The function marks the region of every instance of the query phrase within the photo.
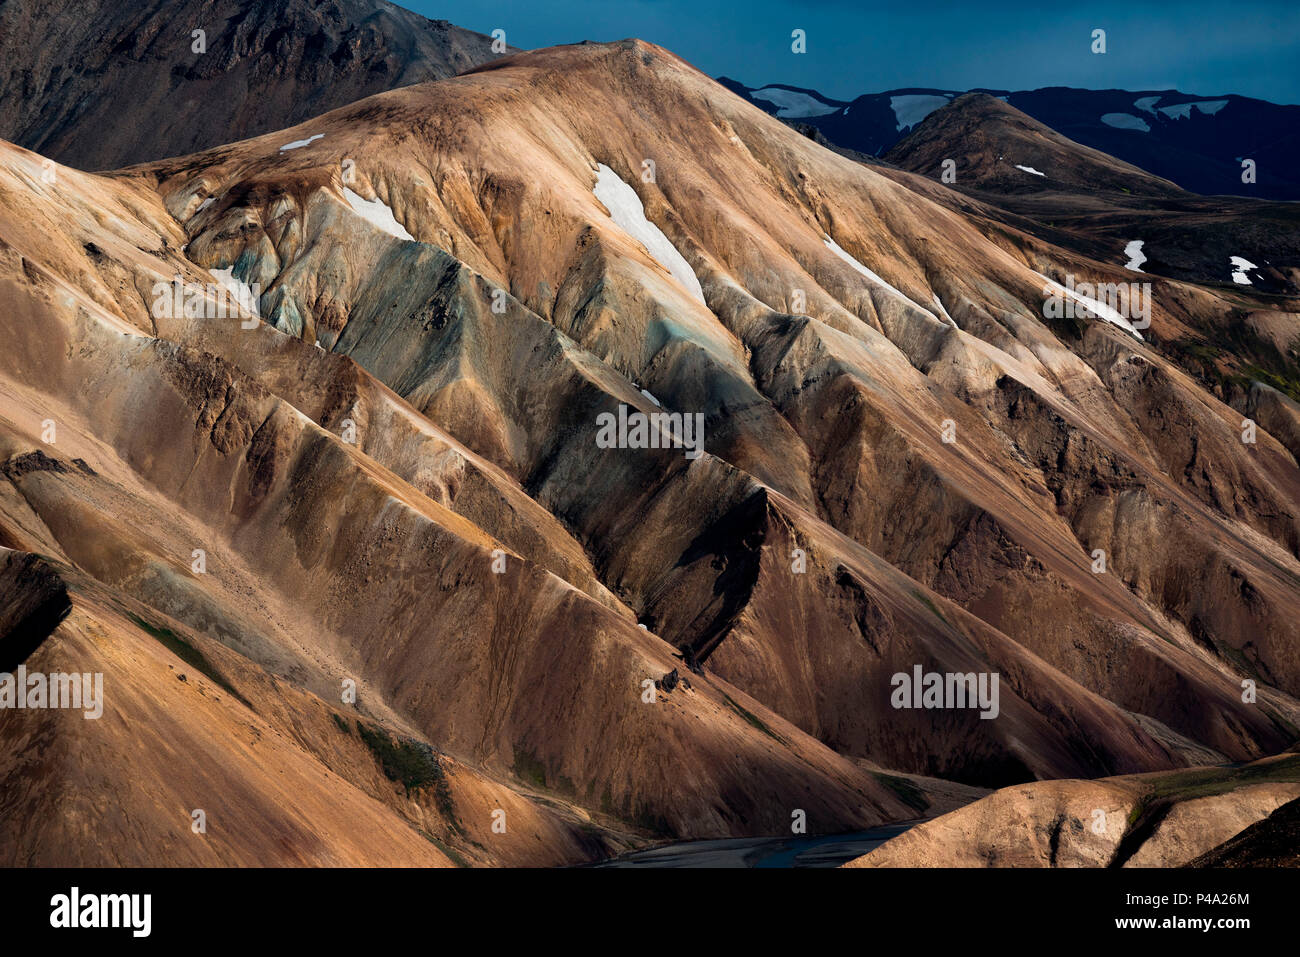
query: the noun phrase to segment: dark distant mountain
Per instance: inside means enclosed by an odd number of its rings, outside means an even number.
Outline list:
[[[833,115],[843,110],[848,102],[830,99],[813,90],[781,84],[775,84],[758,89],[750,90],[727,78],[721,78],[719,82],[728,88],[750,99],[764,109],[783,119],[800,119],[817,116]]]
[[[432,21],[382,0],[158,0],[6,0],[0,4],[0,136],[65,164],[88,170],[107,169],[191,152],[283,128],[378,92],[459,73],[492,59],[491,38],[439,21]]]
[[[848,103],[833,100],[811,90],[803,90],[778,84],[760,88],[751,88],[723,76],[720,83],[764,109],[784,119],[811,123],[836,145],[873,155],[881,156],[928,114],[962,92],[912,88],[861,96]],[[797,90],[810,102],[808,112],[799,112],[794,101],[780,113],[770,105],[774,91]],[[811,103],[838,104],[835,108],[827,110],[813,109]]]
[[[941,176],[944,160],[953,159],[953,182],[964,187],[1017,194],[1051,190],[1111,190],[1151,196],[1186,195],[1177,185],[1114,157],[1071,140],[993,95],[972,92],[951,101],[934,111],[884,155],[888,162],[924,175]]]
[[[1032,91],[976,90],[999,98],[1071,140],[1113,156],[1190,191],[1207,195],[1226,194],[1278,200],[1300,200],[1300,171],[1293,157],[1300,148],[1300,106],[1285,106],[1243,96],[1198,97],[1174,91],[1087,90],[1053,87]],[[966,91],[908,88],[861,96],[835,109],[800,113],[793,101],[778,115],[808,123],[838,146],[882,157],[929,114]],[[778,85],[755,89],[723,77],[719,82],[770,112],[778,113],[764,93],[789,88]],[[810,90],[800,91],[807,103],[827,107],[838,102]],[[1256,183],[1242,183],[1242,159],[1256,161]]]
[[[1124,265],[1131,270],[1188,281],[1226,285],[1250,285],[1260,292],[1295,295],[1300,281],[1300,204],[1188,192],[1133,165],[1073,141],[993,95],[974,93],[959,96],[931,113],[884,156],[883,163],[942,185],[934,198],[969,210],[972,201],[980,205],[979,214],[1095,259]],[[1248,274],[1235,269],[1236,256],[1252,264]],[[952,177],[944,181],[944,163],[950,159]]]

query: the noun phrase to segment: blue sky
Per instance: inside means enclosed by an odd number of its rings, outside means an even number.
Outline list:
[[[1027,89],[1055,85],[1091,88],[1176,89],[1203,96],[1234,93],[1300,105],[1300,2],[1203,2],[1061,4],[1060,0],[990,4],[933,2],[878,3],[867,0],[754,0],[748,3],[720,0],[402,0],[401,6],[484,33],[503,28],[511,45],[533,48],[587,39],[605,41],[634,36],[668,47],[712,76],[726,75],[752,86],[775,82],[813,88],[837,99],[906,86]],[[1107,30],[1107,54],[1097,56],[1090,51],[1092,29]],[[790,52],[792,29],[807,31],[807,53]]]

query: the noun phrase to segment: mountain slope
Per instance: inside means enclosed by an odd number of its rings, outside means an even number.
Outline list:
[[[818,146],[654,45],[628,41],[557,48],[506,58],[450,79],[380,94],[276,133],[99,177],[59,168],[48,182],[37,156],[6,146],[0,170],[5,352],[0,354],[6,481],[0,484],[0,544],[58,562],[229,653],[240,667],[328,702],[348,676],[359,686],[359,718],[423,745],[534,808],[513,850],[482,833],[493,806],[389,805],[474,861],[569,859],[640,839],[785,833],[796,810],[827,832],[916,816],[930,802],[891,771],[999,786],[1040,778],[1091,777],[1258,759],[1292,745],[1300,717],[1300,625],[1291,614],[1300,585],[1300,468],[1267,426],[1243,444],[1239,415],[1169,361],[1161,344],[1226,322],[1238,302],[1264,308],[1259,295],[1160,279],[1149,326],[1049,314],[1044,296],[1070,276],[1122,282],[1123,270],[1003,227]],[[967,708],[896,708],[892,679],[919,669],[1000,676],[996,716]],[[632,413],[702,416],[703,443],[691,449],[607,442],[600,417]],[[213,314],[231,281],[260,286],[250,313]],[[167,291],[174,275],[203,289],[177,311]],[[1294,307],[1271,318],[1279,337],[1298,328]],[[208,572],[189,571],[193,548],[207,549]],[[54,448],[39,438],[48,418],[60,424]]]
[[[887,163],[938,181],[979,201],[979,214],[1096,259],[1124,264],[1128,271],[1225,286],[1245,285],[1265,293],[1295,295],[1300,289],[1300,208],[1295,204],[1230,197],[1197,197],[1141,170],[1061,136],[996,97],[970,93],[930,113],[913,132],[894,146],[886,156]],[[926,193],[949,205],[962,200],[926,189]],[[1235,263],[1249,261],[1250,271],[1242,273]]]
[[[981,93],[970,93],[931,113],[885,155],[885,160],[913,171],[938,175],[944,159],[954,159],[956,181],[970,188],[994,192],[1022,193],[1052,188],[1091,191],[1122,191],[1154,197],[1176,197],[1183,192],[1179,187],[1101,152],[1076,144],[996,97]]]
[[[8,0],[0,12],[0,136],[61,163],[84,169],[106,169],[193,151],[277,129],[383,90],[449,76],[493,58],[490,38],[440,21],[432,21],[383,0],[212,0],[150,0],[126,4],[105,0],[71,3],[60,0]],[[195,52],[195,30],[204,30],[204,52]]]
[[[1199,674],[1204,647],[1183,628],[1225,640],[1231,597],[1183,599],[1181,561],[1251,563],[1284,603],[1294,591],[1294,462],[1286,452],[1243,458],[1239,441],[1211,437],[1231,419],[1162,359],[1108,323],[1086,325],[1077,357],[1041,321],[1041,270],[1065,272],[1059,250],[1004,250],[956,217],[743,106],[673,56],[643,44],[573,46],[508,59],[453,80],[383,95],[279,135],[145,171],[186,226],[194,260],[264,284],[263,313],[282,330],[348,354],[521,483],[583,539],[604,582],[652,628],[735,678],[797,723],[851,753],[900,760],[873,720],[881,703],[859,693],[899,669],[845,640],[858,627],[825,612],[827,594],[843,609],[909,590],[879,559],[968,606],[1068,674],[1136,710],[1156,708],[1186,734],[1241,755],[1239,730],[1259,715],[1203,688],[1188,696],[1145,698],[1155,674]],[[672,409],[704,413],[710,455],[769,487],[760,497],[670,454],[648,472],[635,456],[597,455],[591,399],[557,404],[548,378],[568,372],[515,357],[571,353],[568,339]],[[1115,506],[1089,476],[1107,471],[1106,487],[1144,489],[1152,510],[1175,509],[1189,533],[1142,544],[1157,551],[1155,576],[1098,577],[1071,554],[1126,541],[1130,525],[1096,525]],[[1231,518],[1255,526],[1243,539],[1210,514],[1219,508],[1162,422],[1128,412],[1144,393],[1184,408],[1191,428],[1270,506]],[[693,300],[614,220],[593,194],[600,164],[643,189],[637,196],[700,278],[706,304]],[[423,247],[380,237],[374,248],[338,241],[353,217],[341,178],[350,167],[353,192],[382,201]],[[822,575],[789,576],[778,561],[791,539],[817,541],[837,556]],[[1199,293],[1175,293],[1155,315],[1155,331],[1170,333],[1215,307]],[[1152,654],[1152,676],[1096,667],[1118,640]],[[607,122],[629,96],[661,104],[654,116]],[[1079,639],[1060,644],[1030,620],[1078,620]],[[1288,658],[1285,618],[1269,618],[1270,654]],[[647,401],[602,371],[600,388],[631,405]],[[1201,726],[1207,693],[1237,717]],[[885,614],[873,627],[888,630],[900,661],[915,655]],[[891,517],[920,493],[930,505],[912,524]],[[939,425],[950,416],[971,441],[943,444]],[[878,278],[865,278],[834,247],[868,262]],[[801,662],[830,656],[841,663],[809,675]],[[787,312],[794,289],[804,292],[806,317]],[[323,137],[285,157],[280,141]],[[904,770],[954,771],[931,757]],[[1078,462],[1060,474],[1060,449],[1068,445]],[[655,160],[655,183],[642,183],[643,158]],[[496,288],[508,293],[503,315],[491,310]],[[1244,559],[1273,535],[1267,558]],[[792,630],[811,644],[799,652],[789,647]],[[1025,322],[1001,315],[1019,301]],[[1286,739],[1257,726],[1272,748]],[[991,312],[988,282],[1002,289]]]
[[[286,761],[310,778],[320,762],[382,797],[400,819],[377,816],[394,836],[347,848],[295,829],[281,835],[284,858],[269,852],[257,828],[226,833],[199,862],[367,863],[441,858],[402,829],[424,830],[471,862],[541,864],[585,859],[625,833],[706,836],[782,826],[799,806],[816,828],[870,823],[911,813],[887,787],[714,677],[665,684],[658,705],[644,701],[643,681],[661,681],[677,667],[670,647],[635,626],[629,612],[589,576],[581,550],[504,474],[464,449],[353,364],[263,326],[150,314],[151,286],[177,273],[203,279],[179,254],[183,235],[155,197],[128,184],[60,169],[54,185],[39,180],[39,158],[6,146],[3,169],[3,294],[17,333],[0,359],[0,539],[25,563],[36,552],[92,578],[115,611],[88,610],[102,650],[88,649],[76,633],[56,632],[51,650],[105,676],[107,707],[102,723],[57,712],[48,720],[69,721],[86,747],[46,757],[17,746],[5,780],[78,780],[78,753],[103,753],[103,774],[148,790],[148,775],[133,774],[157,761],[150,738],[136,734],[151,708],[181,714],[171,673],[208,669],[231,721],[277,725],[305,751],[253,758],[273,768]],[[189,835],[188,809],[162,810],[115,784],[114,821],[77,862],[166,861],[130,835],[157,835],[159,855]],[[201,791],[194,806],[233,813],[256,798],[230,789],[259,786],[252,769],[216,783],[202,771],[207,762],[242,768],[247,746],[209,715],[201,748],[173,760],[172,773]],[[438,754],[451,790],[386,791],[370,757],[356,765],[363,728]],[[6,859],[65,863],[75,843],[12,830],[6,836]],[[153,638],[171,651],[150,653],[148,679],[126,660],[97,660]],[[53,795],[39,788],[16,791],[11,820],[33,820]],[[333,426],[349,415],[361,422],[365,452],[321,427],[308,413]],[[3,733],[31,742],[30,712],[4,712]],[[221,356],[196,348],[208,335],[260,375],[258,383]],[[356,682],[358,702],[338,704],[344,681]],[[492,828],[496,809],[508,812],[503,837]],[[40,438],[47,417],[57,424],[52,442]],[[193,570],[194,548],[204,550],[206,569]],[[502,533],[497,540],[466,515]]]
[[[1169,774],[1153,774],[1085,781],[1053,781],[1006,789],[908,831],[844,866],[853,867],[1134,867],[1229,866],[1280,852],[1279,840],[1294,826],[1294,806],[1300,795],[1300,756],[1283,755],[1235,768],[1196,768]]]
[[[1196,96],[1173,90],[1132,92],[1119,90],[1085,91],[1062,87],[1010,94],[1009,103],[1071,139],[1116,156],[1196,193],[1294,201],[1300,198],[1300,177],[1291,158],[1300,144],[1300,106],[1276,104],[1239,95]],[[1242,158],[1253,158],[1258,174],[1254,183],[1243,182]]]
[[[1273,200],[1300,200],[1300,184],[1292,157],[1300,140],[1300,106],[1276,104],[1237,95],[1206,97],[1172,91],[1093,90],[1053,87],[1027,91],[977,89],[966,91],[912,88],[865,94],[835,109],[808,109],[800,120],[815,127],[837,146],[882,157],[933,112],[966,93],[992,95],[1072,141],[1142,169],[1185,190],[1207,195],[1230,195]],[[761,97],[757,90],[723,77],[721,83],[773,114],[777,105]],[[800,102],[831,106],[837,103],[809,89]],[[1255,160],[1257,177],[1248,184],[1242,179],[1244,157]],[[796,118],[798,111],[787,109],[781,116]]]
[[[1223,844],[1207,852],[1192,862],[1188,866],[1217,868],[1232,867],[1300,867],[1300,797],[1280,807],[1266,818],[1253,824]]]

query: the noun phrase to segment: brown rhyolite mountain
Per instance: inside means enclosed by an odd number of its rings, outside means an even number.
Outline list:
[[[79,170],[101,170],[178,155],[275,130],[384,90],[447,77],[494,58],[491,38],[442,21],[432,21],[384,0],[150,0],[126,3],[115,0],[9,0],[0,7],[0,136]]]
[[[29,591],[32,562],[71,597],[61,624],[32,628],[39,654],[124,676],[147,655],[151,678],[99,723],[56,716],[64,731],[113,756],[130,787],[144,718],[188,692],[196,648],[225,717],[187,730],[205,743],[169,754],[191,785],[166,806],[112,804],[115,823],[80,860],[121,860],[141,832],[190,846],[189,809],[218,799],[275,807],[275,788],[250,769],[218,782],[202,770],[230,747],[247,756],[255,726],[281,743],[304,790],[331,772],[377,803],[361,848],[289,834],[298,861],[405,859],[411,851],[395,821],[469,863],[578,860],[648,839],[786,833],[797,809],[821,832],[911,817],[930,809],[924,775],[995,788],[1040,779],[1129,775],[1267,758],[1294,743],[1300,718],[1300,474],[1284,428],[1243,443],[1241,416],[1169,359],[1166,343],[1224,326],[1234,309],[1253,307],[1280,341],[1300,333],[1295,304],[1155,276],[1151,325],[1138,335],[1101,319],[1046,316],[1048,281],[1126,282],[1125,270],[929,197],[928,188],[825,150],[656,46],[627,40],[514,55],[458,77],[380,94],[277,133],[101,177],[62,168],[47,183],[37,156],[7,146],[0,164],[0,291],[7,306],[0,376],[7,481],[0,484],[0,531],[14,603]],[[998,673],[1000,713],[893,708],[891,677],[919,665],[928,671]],[[597,416],[619,408],[704,414],[705,451],[600,447]],[[159,282],[214,283],[213,269],[261,287],[260,321],[168,315],[157,307]],[[599,176],[618,176],[699,280],[702,302],[594,194]],[[76,815],[40,848],[9,832],[8,857],[58,863]],[[277,855],[246,833],[204,850],[227,862]],[[512,841],[496,844],[490,813],[509,798]],[[38,768],[54,781],[80,774],[77,752]],[[361,689],[358,705],[338,703],[347,679]],[[192,573],[193,549],[206,550],[206,574]]]
[[[1167,198],[1186,193],[1177,185],[1099,151],[1070,140],[997,97],[986,93],[967,93],[931,114],[887,153],[885,159],[904,168],[940,174],[945,160],[952,159],[953,184],[996,193],[1020,193],[1043,190],[1113,191]]]
[[[1283,836],[1294,833],[1295,804],[1300,798],[1300,756],[1287,754],[1232,768],[1204,768],[1085,781],[1046,781],[1004,789],[967,806],[917,826],[844,866],[853,867],[1140,867],[1295,865],[1294,847],[1286,848]]]
[[[1300,797],[1278,808],[1263,820],[1255,823],[1224,843],[1191,862],[1188,866],[1199,867],[1300,867]]]

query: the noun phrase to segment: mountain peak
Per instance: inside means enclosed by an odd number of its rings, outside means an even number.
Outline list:
[[[390,88],[451,76],[493,58],[492,39],[442,21],[432,21],[384,0],[338,0],[324,5],[305,0],[178,0],[165,4],[120,3],[115,0],[13,0],[3,9],[4,29],[0,29],[0,62],[27,64],[0,77],[0,136],[62,163],[84,169],[105,169],[187,153],[275,130]],[[184,114],[201,113],[200,123]]]
[[[887,160],[905,169],[938,177],[946,161],[952,160],[956,185],[993,192],[1024,193],[1048,190],[1117,191],[1155,196],[1172,196],[1183,192],[1178,186],[1105,154],[1069,140],[998,97],[977,92],[965,94],[930,114],[886,155]]]

